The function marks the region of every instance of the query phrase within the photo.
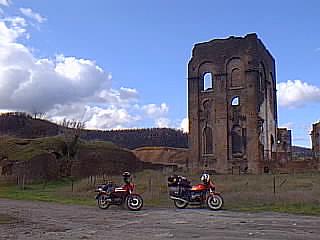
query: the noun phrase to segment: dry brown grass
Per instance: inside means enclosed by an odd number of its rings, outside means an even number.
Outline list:
[[[217,187],[217,191],[221,192],[225,201],[225,208],[230,209],[235,209],[248,208],[256,206],[299,204],[304,204],[319,205],[320,201],[320,173],[308,173],[310,174],[280,175],[217,175],[212,177]],[[137,187],[137,192],[141,193],[147,205],[171,207],[173,203],[168,199],[167,186],[167,178],[169,174],[162,173],[161,171],[145,170],[134,175],[133,180]],[[92,195],[93,184],[87,178],[76,183],[74,187],[74,192],[80,196],[87,196]],[[121,184],[122,181],[121,176],[105,176],[105,180],[112,180],[113,182]],[[193,183],[199,182],[199,175],[189,176]],[[96,179],[96,185],[103,182],[102,177]],[[70,193],[70,186],[64,190]],[[273,183],[275,178],[275,194]]]
[[[217,191],[221,192],[225,202],[224,209],[235,210],[260,211],[258,210],[311,214],[320,214],[320,173],[304,173],[306,174],[282,175],[217,175],[212,177],[217,187]],[[70,179],[60,183],[51,183],[44,189],[41,184],[28,186],[26,190],[22,192],[17,188],[7,188],[0,192],[0,196],[17,199],[24,199],[50,201],[56,201],[64,203],[95,205],[95,187],[105,181],[111,180],[115,183],[121,184],[122,180],[121,176],[103,176],[105,177],[87,178],[74,182],[73,189]],[[138,193],[142,194],[146,206],[174,207],[172,201],[168,199],[167,186],[167,178],[169,174],[160,171],[146,170],[133,175],[133,182],[136,184]],[[199,182],[199,175],[189,176],[194,184]],[[275,179],[276,189],[274,194],[273,180]],[[186,173],[182,175],[188,176]]]
[[[13,217],[6,214],[0,214],[0,224],[9,224],[17,222],[17,219]]]

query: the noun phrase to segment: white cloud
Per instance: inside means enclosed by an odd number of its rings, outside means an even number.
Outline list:
[[[180,130],[181,128],[183,132],[188,133],[189,131],[189,122],[188,118],[184,118],[181,122],[180,126]]]
[[[286,122],[288,123],[284,123],[277,127],[282,128],[293,129],[294,128],[296,124],[295,124],[292,122]]]
[[[92,114],[90,120],[86,122],[87,127],[90,128],[106,129],[115,128],[120,129],[118,128],[123,128],[132,127],[132,124],[137,121],[140,120],[140,116],[134,116],[129,113],[126,109],[122,108],[118,108],[112,107],[104,109],[98,107],[88,108],[89,114]]]
[[[10,18],[5,18],[0,20],[0,42],[3,46],[3,44],[7,44],[9,43],[14,44],[17,39],[23,36],[27,36],[26,31],[26,27],[27,25],[26,20],[20,17],[8,17]]]
[[[6,113],[13,112],[13,110],[5,109],[0,109],[0,114]]]
[[[278,84],[277,83],[277,87],[278,101],[280,106],[292,108],[305,106],[304,105],[308,102],[312,102],[319,101],[320,99],[320,88],[316,86],[312,85],[309,84],[300,80],[289,80],[286,82],[282,82]]]
[[[11,2],[10,0],[0,0],[0,5],[8,6],[12,3]]]
[[[26,33],[26,21],[22,18],[12,18],[10,19],[0,20],[0,109],[10,109],[33,112],[31,111],[46,112],[53,119],[64,117],[81,120],[80,109],[84,109],[88,108],[92,118],[97,119],[97,127],[113,127],[125,123],[123,116],[126,114],[125,110],[112,107],[113,101],[104,101],[99,108],[88,107],[95,104],[96,96],[104,92],[112,93],[118,96],[120,102],[121,98],[130,99],[137,95],[137,90],[126,88],[122,88],[118,91],[111,88],[111,82],[110,75],[106,72],[93,61],[74,57],[67,57],[59,55],[52,59],[48,58],[39,58],[35,57],[30,49],[16,40],[21,37]],[[89,127],[93,127],[94,119],[87,119]],[[105,122],[100,119],[104,117],[112,119],[109,122]],[[129,121],[137,119],[128,117]],[[114,125],[110,124],[114,120],[116,120]],[[96,112],[101,110],[100,115]]]
[[[167,128],[169,127],[171,122],[170,119],[166,118],[158,118],[160,119],[156,119],[155,122],[155,126],[161,128]]]
[[[111,106],[109,107],[105,107],[89,106],[84,104],[78,103],[73,104],[65,105],[58,105],[53,109],[46,114],[51,119],[56,122],[61,122],[65,118],[79,120],[85,123],[87,129],[115,129],[132,127],[134,123],[140,120],[140,116],[136,115],[132,115],[124,108],[119,108]]]
[[[20,8],[20,12],[25,16],[34,20],[38,22],[38,23],[42,23],[47,20],[47,19],[39,14],[40,13],[35,12],[30,8]]]
[[[119,95],[121,99],[137,99],[138,97],[138,93],[136,89],[121,87],[119,91],[120,95]]]
[[[159,105],[159,106],[155,104],[149,104],[142,106],[142,109],[146,115],[153,118],[157,118],[161,117],[166,114],[168,113],[169,109],[166,103],[163,103]]]
[[[98,129],[123,128],[135,127],[139,121],[143,120],[141,116],[144,115],[154,120],[156,125],[161,127],[168,126],[170,121],[164,117],[168,113],[169,109],[166,103],[140,106],[138,102],[139,95],[137,89],[122,87],[118,90],[112,88],[112,83],[111,74],[107,72],[94,61],[87,59],[71,56],[57,55],[53,57],[39,58],[33,54],[33,51],[25,45],[18,41],[22,38],[28,38],[28,33],[27,29],[28,23],[24,18],[19,17],[0,19],[0,109],[11,109],[15,111],[42,112],[46,113],[46,117],[51,120],[58,122],[65,118],[85,122],[87,128]]]

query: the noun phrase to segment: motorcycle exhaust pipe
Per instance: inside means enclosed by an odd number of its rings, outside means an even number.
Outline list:
[[[188,201],[184,199],[176,197],[170,196],[170,199],[175,200],[184,201],[182,202],[188,203]]]

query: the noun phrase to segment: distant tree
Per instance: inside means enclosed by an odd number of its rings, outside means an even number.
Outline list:
[[[78,149],[79,140],[81,135],[81,133],[85,127],[85,123],[80,121],[63,119],[61,123],[60,124],[63,130],[63,134],[66,144],[66,151],[67,159],[66,164],[65,175],[70,176],[71,174],[72,165],[77,153]]]

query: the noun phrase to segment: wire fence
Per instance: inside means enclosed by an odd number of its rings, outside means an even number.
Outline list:
[[[248,205],[276,203],[305,203],[320,204],[320,172],[308,172],[310,173],[288,174],[270,174],[254,175],[246,174],[224,175],[211,175],[211,179],[215,182],[217,191],[221,193],[224,198],[227,205]],[[168,175],[162,172],[147,170],[133,175],[132,180],[136,187],[136,192],[141,194],[146,202],[151,203],[155,205],[162,204],[167,206],[172,205],[168,199],[167,180]],[[60,195],[66,194],[70,196],[92,198],[95,188],[99,185],[110,181],[121,186],[122,182],[122,176],[100,175],[93,175],[82,179],[69,178],[66,184],[55,191]],[[0,176],[0,184],[17,184],[22,191],[26,185],[31,184],[25,179],[16,177]],[[189,178],[193,184],[197,184],[200,180],[198,175],[190,175],[182,174]],[[47,182],[43,181],[41,186],[44,191],[47,187]]]

